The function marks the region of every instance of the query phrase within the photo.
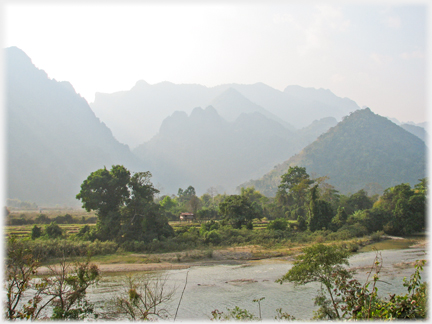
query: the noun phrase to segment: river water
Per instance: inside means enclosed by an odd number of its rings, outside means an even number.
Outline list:
[[[227,308],[238,306],[249,311],[259,317],[258,303],[252,301],[264,297],[261,303],[261,315],[264,320],[273,320],[276,314],[276,309],[280,308],[297,319],[309,320],[313,317],[313,313],[317,308],[314,304],[314,299],[320,286],[314,282],[300,287],[288,282],[281,284],[274,282],[283,275],[292,267],[292,263],[282,259],[269,259],[257,261],[250,261],[241,265],[228,265],[194,266],[189,269],[158,271],[159,276],[167,276],[167,287],[177,287],[171,302],[165,305],[173,319],[185,284],[186,275],[187,283],[178,312],[176,320],[210,320],[211,312],[216,309],[227,312]],[[386,296],[390,293],[406,293],[406,289],[403,285],[403,277],[409,277],[414,271],[413,266],[408,264],[420,259],[426,259],[425,249],[405,249],[401,250],[388,250],[380,251],[383,266],[379,277],[383,282],[378,283],[378,290],[381,296]],[[88,291],[89,299],[96,303],[98,311],[102,313],[109,308],[106,304],[119,291],[125,287],[122,281],[126,276],[131,274],[120,273],[103,277],[99,284]],[[357,277],[362,284],[367,276],[367,272],[375,258],[377,252],[364,252],[355,254],[349,259],[350,267],[357,269]],[[422,279],[426,282],[428,265],[422,275]],[[142,275],[142,273],[134,273],[131,275]]]

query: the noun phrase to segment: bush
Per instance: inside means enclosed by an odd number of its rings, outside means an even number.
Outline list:
[[[328,240],[334,241],[343,240],[347,240],[353,237],[349,230],[348,230],[345,228],[341,228],[336,232],[330,233],[327,237]]]
[[[102,242],[96,239],[96,240],[88,245],[88,252],[92,255],[103,255],[112,254],[116,252],[118,247],[118,244],[114,242],[110,241],[108,241]]]
[[[38,224],[49,224],[51,221],[51,219],[44,214],[42,214],[38,215],[35,219],[35,223]]]
[[[90,226],[86,225],[80,229],[77,235],[80,236],[82,236],[87,233],[90,232]]]
[[[368,231],[366,227],[358,223],[355,223],[351,225],[346,224],[339,229],[338,232],[342,232],[346,231],[348,234],[348,238],[359,237],[361,237],[368,234]]]
[[[206,222],[201,225],[200,232],[201,235],[204,235],[205,233],[206,232],[214,230],[218,230],[220,227],[220,223],[213,220],[209,220],[211,221]]]
[[[267,229],[272,230],[279,230],[283,231],[287,229],[288,224],[287,220],[282,218],[279,218],[272,221],[267,225]]]
[[[42,230],[41,228],[36,226],[35,224],[34,227],[32,229],[31,235],[31,239],[33,240],[40,237],[42,234]]]
[[[127,241],[123,243],[122,243],[119,248],[125,251],[134,252],[142,252],[146,250],[146,246],[147,244],[143,241]]]
[[[66,214],[63,216],[60,215],[55,218],[54,219],[55,222],[59,224],[71,224],[78,223],[79,221],[71,216],[70,214]]]
[[[11,217],[10,214],[7,218],[7,224],[10,225],[24,225],[33,224],[34,222],[32,219],[28,218],[27,217],[25,214],[21,214],[19,218],[15,217]]]
[[[116,252],[118,244],[114,242],[101,242],[95,239],[95,242],[85,241],[75,241],[57,238],[49,240],[38,239],[40,240],[21,239],[20,242],[25,245],[28,249],[33,251],[34,259],[42,261],[52,258],[71,257],[75,257],[93,255],[91,256],[98,255],[112,254]]]
[[[381,240],[381,238],[384,234],[384,232],[382,231],[378,231],[374,233],[372,233],[370,237],[372,241],[376,242]]]
[[[62,236],[63,234],[63,232],[61,228],[55,222],[51,222],[51,224],[47,226],[46,225],[45,232],[46,234],[49,238],[54,239]]]
[[[212,243],[210,244],[217,245],[221,243],[221,237],[218,231],[216,230],[211,230],[213,231],[206,232],[204,235],[204,242],[207,244]]]

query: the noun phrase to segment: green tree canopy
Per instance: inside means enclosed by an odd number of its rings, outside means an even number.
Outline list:
[[[87,179],[82,184],[80,193],[77,194],[76,198],[82,201],[84,207],[87,211],[96,210],[100,215],[105,215],[109,212],[118,210],[125,200],[129,195],[128,184],[130,180],[130,172],[123,166],[115,164],[109,172],[105,167],[103,168],[91,173]]]
[[[310,185],[314,183],[314,180],[311,180],[304,167],[294,166],[296,167],[289,167],[288,171],[281,176],[281,182],[277,190],[276,198],[280,205],[282,205],[286,207],[290,217],[295,219],[299,217],[304,219],[306,216],[306,206]]]
[[[320,230],[324,228],[329,229],[331,221],[333,217],[333,211],[330,203],[324,200],[319,199],[318,194],[318,185],[316,185],[311,188],[310,193],[310,199],[308,217],[308,228],[313,232],[317,230]]]
[[[426,194],[427,190],[426,185],[426,179],[421,179],[419,185],[418,183],[413,191],[408,183],[402,184],[386,189],[384,193],[374,205],[374,209],[380,209],[390,214],[390,221],[384,225],[384,231],[393,235],[405,235],[424,230],[426,223]]]
[[[244,197],[248,198],[251,203],[255,202],[260,203],[261,200],[264,196],[258,191],[253,187],[250,187],[246,188],[242,187],[241,190],[241,196],[246,196]]]
[[[192,197],[192,196],[196,196],[196,192],[194,187],[193,186],[189,186],[188,188],[184,190],[180,188],[179,187],[178,194],[179,202],[185,202],[189,201]]]
[[[241,228],[242,225],[246,225],[249,223],[251,223],[254,218],[260,218],[259,211],[250,202],[245,196],[237,195],[232,195],[227,197],[224,201],[219,204],[219,209],[223,217],[230,222],[234,228]]]
[[[109,240],[113,239],[118,241],[133,240],[143,240],[173,235],[173,231],[162,211],[160,205],[154,203],[154,195],[159,192],[153,185],[150,180],[151,176],[151,172],[137,172],[132,175],[124,166],[116,165],[109,171],[105,168],[91,173],[81,186],[81,191],[76,197],[83,202],[83,206],[87,211],[96,210],[98,218],[97,229],[98,238],[102,240]]]
[[[368,196],[365,190],[362,189],[357,192],[349,197],[346,203],[350,206],[348,208],[350,209],[348,213],[349,214],[357,210],[363,210],[372,208],[373,204],[372,198],[368,197]]]
[[[281,176],[281,182],[278,188],[288,193],[297,193],[297,194],[305,188],[314,183],[314,180],[311,180],[309,175],[306,171],[306,167],[297,167],[299,166],[292,167],[290,166],[287,172]]]
[[[160,204],[166,211],[170,211],[173,208],[177,206],[177,201],[169,196],[165,196],[160,202]]]

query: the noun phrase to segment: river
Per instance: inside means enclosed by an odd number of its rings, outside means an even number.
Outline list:
[[[261,312],[263,320],[273,320],[276,314],[276,309],[280,308],[297,319],[310,320],[316,307],[313,302],[320,285],[313,282],[300,287],[287,282],[282,285],[274,281],[283,276],[292,266],[291,262],[275,258],[256,261],[249,261],[241,265],[228,265],[194,266],[188,269],[158,271],[159,275],[167,277],[167,287],[177,287],[171,302],[166,305],[172,319],[176,311],[187,275],[187,283],[177,315],[177,320],[210,320],[211,312],[216,309],[226,312],[228,308],[240,307],[246,309],[255,315],[259,315],[258,303],[252,301],[264,297],[261,303]],[[403,277],[409,277],[414,271],[413,265],[408,265],[417,260],[427,258],[424,248],[413,248],[409,249],[387,250],[380,251],[383,260],[380,278],[383,282],[378,283],[378,290],[381,296],[386,296],[390,293],[406,293],[406,289],[403,285]],[[97,311],[103,313],[107,309],[106,302],[110,299],[124,287],[122,280],[132,273],[119,273],[114,275],[105,275],[97,286],[90,289],[88,293],[89,299],[97,305]],[[357,269],[357,278],[363,283],[366,278],[367,269],[373,264],[376,255],[374,251],[357,253],[349,258],[350,268]],[[422,279],[426,282],[428,265],[422,275]],[[131,275],[141,275],[144,273],[134,273]]]

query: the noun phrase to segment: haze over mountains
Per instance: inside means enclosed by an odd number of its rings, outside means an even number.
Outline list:
[[[375,181],[383,187],[388,183],[417,181],[421,169],[425,169],[424,158],[425,144],[419,139],[426,136],[423,128],[413,125],[401,125],[420,138],[418,138],[386,119],[386,123],[376,122],[377,116],[362,120],[364,133],[377,135],[378,139],[368,138],[359,140],[363,135],[348,128],[343,132],[335,132],[355,116],[357,111],[337,125],[340,118],[359,108],[351,99],[337,97],[328,90],[289,86],[282,92],[260,83],[249,85],[228,84],[210,88],[199,85],[178,85],[167,82],[151,85],[139,80],[133,89],[112,94],[97,94],[95,102],[90,105],[75,92],[71,84],[49,79],[44,71],[35,67],[28,56],[16,47],[5,49],[6,65],[7,155],[7,197],[44,205],[64,204],[78,206],[75,197],[83,180],[93,171],[120,163],[132,171],[150,171],[153,175],[152,182],[166,194],[172,194],[192,184],[200,196],[210,187],[216,187],[221,192],[233,193],[240,184],[252,179],[258,179],[280,164],[271,174],[286,172],[288,163],[302,163],[303,160],[292,160],[306,155],[301,150],[308,145],[327,158],[327,163],[340,166],[341,177],[337,179],[332,168],[311,169],[311,172],[328,172],[331,179],[338,190],[352,190],[343,184],[364,185],[363,165],[356,166],[352,161],[362,161],[368,165]],[[330,143],[344,142],[340,148],[345,154],[334,153],[331,146],[320,147],[323,137],[333,133]],[[384,155],[394,177],[390,180],[372,171],[381,166]],[[364,147],[372,147],[374,152],[364,151]],[[359,152],[366,152],[364,157],[358,156]],[[266,189],[261,189],[267,194],[273,192]],[[132,152],[128,146],[136,147]]]
[[[213,106],[226,121],[233,121],[242,113],[259,112],[265,116],[278,122],[292,130],[299,129],[307,126],[315,120],[327,117],[334,117],[339,121],[343,116],[359,108],[355,102],[346,98],[339,98],[328,90],[289,86],[283,92],[270,87],[262,83],[258,83],[250,85],[234,84],[227,84],[209,88],[201,85],[177,84],[166,82],[150,85],[144,81],[139,81],[131,90],[118,92],[110,94],[96,93],[94,102],[89,105],[98,117],[105,122],[119,141],[128,145],[132,148],[144,143],[157,133],[163,120],[175,111],[184,111],[190,115],[192,108]]]
[[[23,51],[15,47],[5,49],[7,130],[6,137],[7,197],[34,202],[44,205],[67,204],[78,205],[75,196],[79,191],[81,183],[90,173],[104,166],[109,167],[113,164],[122,164],[136,171],[146,169],[145,164],[132,154],[127,146],[119,143],[112,135],[111,131],[103,123],[98,120],[85,99],[76,94],[71,84],[49,79],[44,71],[37,69]]]
[[[259,112],[243,113],[230,123],[220,116],[214,107],[209,106],[204,109],[198,107],[193,110],[189,116],[184,112],[175,112],[163,121],[159,133],[149,141],[137,147],[133,152],[144,161],[148,162],[153,173],[164,185],[164,189],[169,192],[176,192],[180,187],[185,188],[192,184],[198,192],[203,193],[210,187],[215,187],[232,194],[238,184],[251,178],[261,176],[276,164],[285,160],[313,141],[321,134],[337,123],[335,118],[329,117],[315,122],[307,128],[297,131],[293,131],[272,119],[268,118]]]
[[[406,124],[401,124],[400,127],[401,127],[409,132],[413,134],[419,138],[423,141],[426,142],[428,137],[428,133],[426,132],[425,128],[416,125],[410,124],[404,123]]]

